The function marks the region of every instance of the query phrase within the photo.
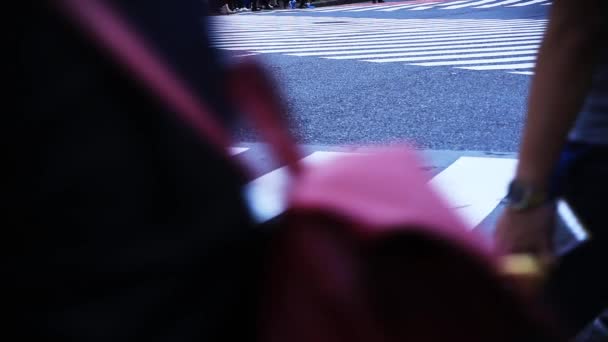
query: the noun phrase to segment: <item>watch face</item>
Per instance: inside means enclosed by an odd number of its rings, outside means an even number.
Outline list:
[[[523,210],[533,208],[541,205],[547,202],[549,199],[548,195],[542,191],[535,191],[534,188],[529,187],[515,180],[509,185],[509,191],[507,196],[506,201],[511,208],[519,210]]]
[[[507,198],[511,203],[518,204],[522,202],[524,200],[526,192],[525,188],[516,182],[512,182],[509,187]]]

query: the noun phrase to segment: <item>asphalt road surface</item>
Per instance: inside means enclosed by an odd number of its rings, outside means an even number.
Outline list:
[[[279,82],[279,89],[288,104],[294,132],[303,144],[330,145],[384,143],[398,141],[410,141],[422,148],[434,149],[512,152],[517,150],[534,60],[546,22],[546,13],[551,6],[547,1],[478,0],[464,1],[387,2],[383,4],[364,3],[307,10],[283,10],[214,17],[218,48],[234,58],[257,58],[268,66]],[[248,143],[257,139],[245,131],[239,139]]]

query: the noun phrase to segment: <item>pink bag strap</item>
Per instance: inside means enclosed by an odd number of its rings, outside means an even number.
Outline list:
[[[293,175],[301,171],[299,162],[301,154],[288,129],[282,115],[285,111],[283,105],[274,88],[274,82],[268,77],[268,73],[256,63],[246,61],[237,65],[229,72],[228,85],[231,91],[237,98],[237,104],[249,117],[250,121],[254,124],[272,150],[274,156],[284,164],[288,166]]]
[[[213,116],[206,105],[171,69],[159,56],[152,51],[140,36],[119,13],[101,0],[58,0],[59,7],[101,45],[107,48],[114,58],[124,67],[133,74],[152,92],[158,96],[168,105],[173,108],[178,118],[193,127],[202,138],[228,158],[228,150],[232,142],[231,137]],[[297,171],[300,156],[292,140],[281,119],[282,107],[273,91],[272,83],[266,76],[260,67],[252,63],[245,63],[232,68],[228,73],[229,80],[228,85],[239,100],[237,107],[247,114],[271,146],[276,157],[283,163],[287,164],[292,171]]]

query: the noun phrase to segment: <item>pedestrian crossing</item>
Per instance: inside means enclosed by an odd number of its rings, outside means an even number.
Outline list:
[[[443,0],[417,0],[413,1],[387,2],[380,4],[373,4],[370,2],[346,5],[324,7],[309,9],[288,9],[277,13],[290,13],[302,11],[316,13],[349,13],[376,12],[381,13],[403,11],[421,11],[428,10],[451,11],[463,9],[473,9],[522,8],[532,6],[548,6],[552,5],[552,1],[548,0],[451,0],[447,1]],[[248,12],[246,13],[240,13],[240,15],[266,15],[274,12]]]
[[[499,157],[486,155],[482,153],[470,153],[466,155],[458,155],[450,152],[440,151],[419,151],[423,164],[419,166],[429,174],[430,185],[442,196],[449,207],[456,212],[471,229],[480,226],[497,207],[506,194],[506,190],[509,182],[513,177],[517,161],[512,154],[505,154]],[[246,186],[246,197],[254,215],[259,221],[266,221],[280,214],[285,208],[285,199],[288,180],[287,170],[283,167],[266,167]],[[345,152],[333,149],[308,150],[308,154],[302,159],[302,163],[309,165],[321,165],[336,159],[356,153],[371,153],[369,149],[362,148]],[[254,147],[240,147],[232,149],[231,153],[235,156],[240,156],[248,154],[254,155],[259,154],[259,144],[254,144]]]
[[[211,19],[213,46],[220,49],[233,51],[241,56],[256,54],[280,54],[298,57],[313,57],[331,60],[353,60],[371,63],[400,63],[421,67],[446,67],[476,71],[503,71],[520,75],[532,75],[537,53],[546,27],[546,20],[528,19],[393,19],[293,16],[224,16]]]

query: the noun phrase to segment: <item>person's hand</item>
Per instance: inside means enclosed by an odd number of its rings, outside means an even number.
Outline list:
[[[521,211],[506,208],[498,222],[495,237],[495,242],[499,252],[506,255],[517,254],[529,254],[539,258],[544,263],[550,263],[553,259],[553,239],[555,220],[555,208],[553,204]]]
[[[545,205],[540,207],[522,211],[506,208],[498,222],[495,234],[495,242],[498,249],[503,256],[503,262],[512,261],[505,277],[520,290],[523,295],[534,298],[538,295],[542,287],[546,270],[551,267],[554,262],[553,243],[555,205]],[[522,270],[521,263],[522,259],[526,267]],[[518,265],[514,265],[513,260],[519,261]]]

